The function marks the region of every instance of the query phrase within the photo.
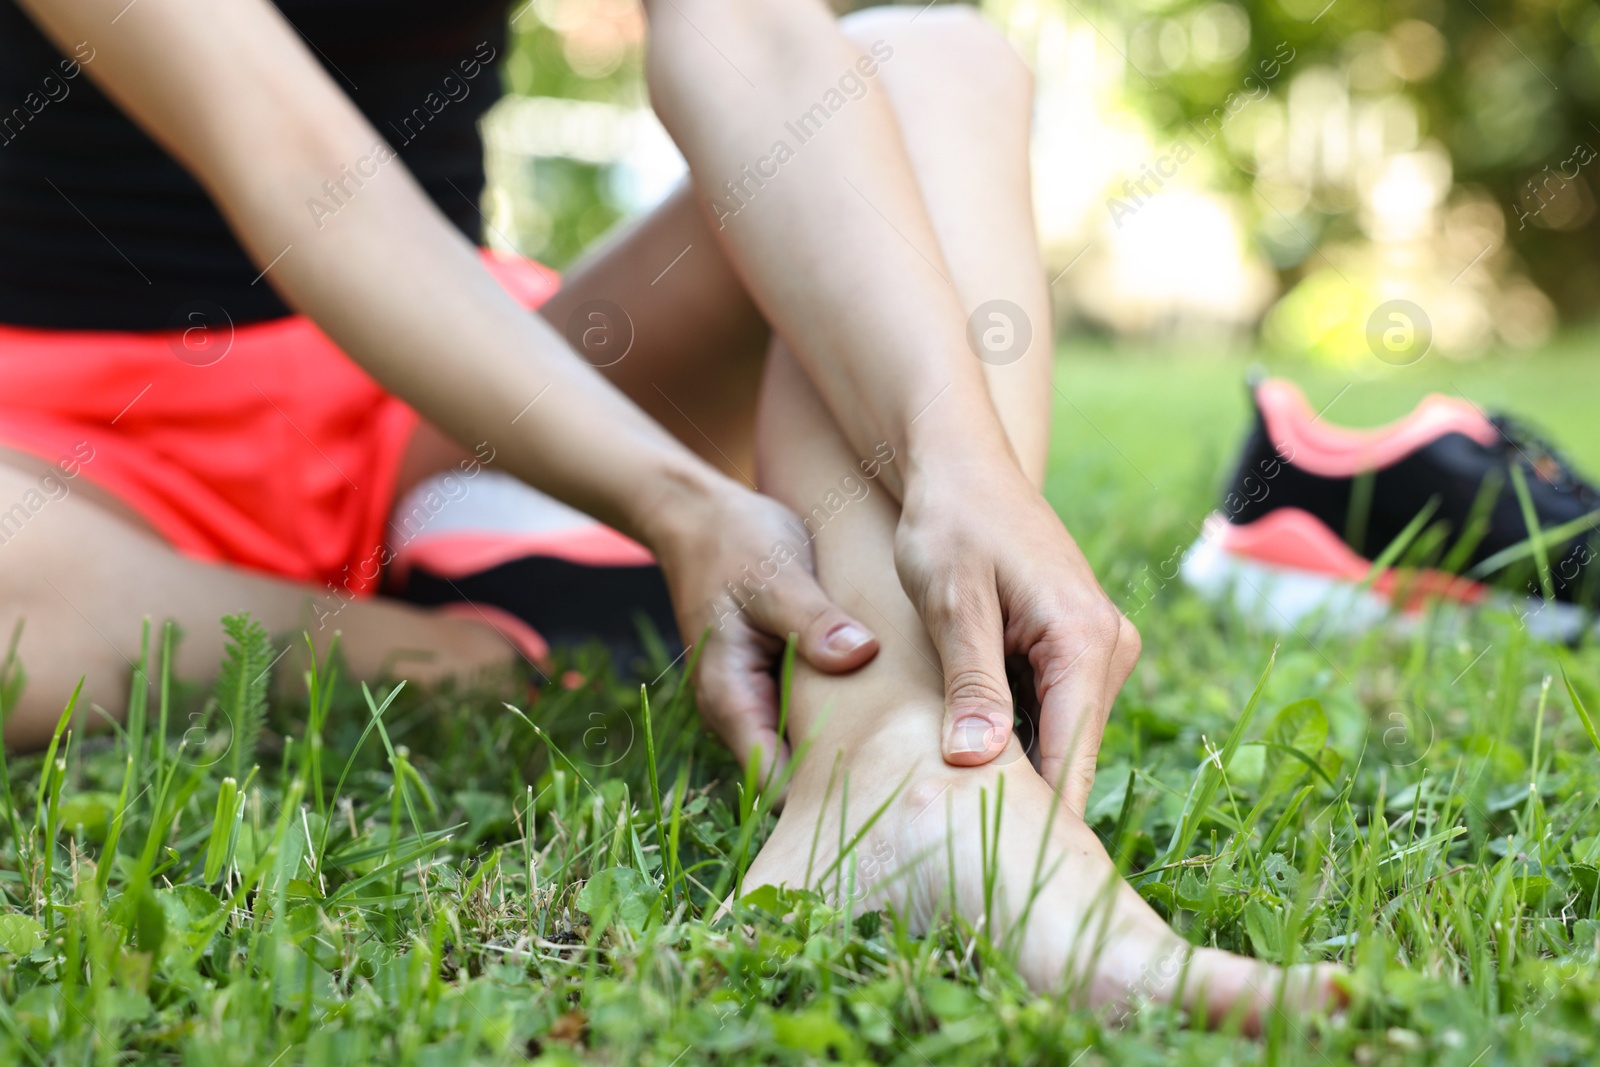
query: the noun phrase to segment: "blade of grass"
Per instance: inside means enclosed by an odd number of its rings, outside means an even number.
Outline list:
[[[1239,717],[1230,732],[1222,749],[1204,762],[1186,799],[1184,808],[1167,847],[1154,866],[1168,868],[1186,853],[1222,781],[1222,775],[1240,746],[1258,707],[1275,663],[1278,648],[1274,646],[1268,662]]]
[[[1546,547],[1546,541],[1521,465],[1514,462],[1510,469],[1511,480],[1516,494],[1536,564],[1542,596],[1547,601],[1554,600],[1554,587]]]
[[[4,662],[0,666],[0,727],[6,722],[16,701],[20,698],[21,665],[16,655],[25,620],[19,619],[14,627]],[[11,783],[8,764],[4,745],[0,743],[0,788],[3,792],[7,821],[19,858],[23,856],[25,846]],[[18,677],[18,684],[13,685],[11,680],[14,674]]]
[[[833,861],[818,877],[818,883],[823,881],[840,866],[845,857],[849,855],[883,815],[909,782],[913,773],[909,771],[900,783],[874,811],[843,847],[839,855]]]
[[[742,889],[746,858],[753,835],[772,805],[772,798],[783,796],[789,782],[808,755],[811,746],[820,734],[832,708],[825,706],[805,739],[793,753],[789,762],[765,788],[757,793],[747,816],[741,819],[740,832],[734,855],[734,884],[737,892]],[[727,888],[727,877],[718,881],[716,897],[719,901]],[[755,767],[760,753],[753,753],[747,772]],[[841,821],[841,836],[844,829]]]
[[[134,779],[135,756],[131,750],[125,759],[124,774],[114,814],[98,862],[95,881],[98,891],[103,894],[108,884],[114,865],[128,807],[128,795],[131,783]]]
[[[47,794],[51,781],[51,768],[55,762],[57,750],[66,731],[85,683],[85,676],[80,676],[72,694],[59,718],[53,732],[41,765],[43,769],[37,790],[36,803],[36,819],[41,820],[45,818]]]
[[[169,714],[171,698],[171,673],[174,645],[176,638],[176,624],[169,620],[164,624],[163,633],[158,702],[158,721],[155,742],[155,767],[154,780],[161,780],[164,774],[167,756],[167,745]]]
[[[1558,655],[1558,664],[1566,690],[1587,736],[1596,750],[1600,753],[1600,737],[1593,720],[1572,682],[1566,668],[1564,657]]]
[[[1402,530],[1374,560],[1367,573],[1359,584],[1360,588],[1367,589],[1386,571],[1390,568],[1427,524],[1441,503],[1439,496],[1433,496]]]
[[[1369,523],[1370,509],[1376,473],[1372,468],[1366,468],[1359,471],[1352,480],[1351,491],[1346,523],[1345,540],[1359,554],[1364,554],[1364,543]]]
[[[373,697],[367,684],[363,681],[361,688],[371,716],[387,754],[392,771],[392,784],[406,810],[416,835],[420,837],[424,833],[406,784],[408,767],[405,758],[397,753],[382,722],[382,716],[398,694],[404,683],[396,687],[380,707]]]
[[[329,815],[325,802],[321,759],[324,746],[323,734],[332,703],[337,673],[337,654],[340,636],[336,631],[330,643],[324,669],[319,666],[314,645],[309,633],[303,633],[309,660],[306,681],[309,701],[306,742],[302,758],[303,774],[309,780],[317,813],[326,821]]]
[[[680,765],[673,792],[673,802],[668,833],[667,859],[671,864],[669,885],[675,895],[676,885],[682,873],[682,866],[680,852],[680,835],[682,816],[689,781],[690,765],[686,762]]]
[[[1029,895],[1018,919],[1007,936],[1007,954],[1011,955],[1014,940],[1023,937],[1034,903],[1043,889],[1046,880],[1053,875],[1054,869],[1061,863],[1059,859],[1049,875],[1045,873],[1044,866],[1048,844],[1057,812],[1063,804],[1061,790],[1053,789],[1054,799],[1041,838],[1033,872],[1030,877]],[[1124,804],[1128,801],[1125,793]]]
[[[378,720],[404,687],[403,682],[392,691],[378,710],[377,715],[371,716],[346,761],[331,797],[331,804],[336,805],[345,782],[364,744],[377,725]],[[328,835],[332,824],[332,818],[324,819],[324,824],[317,851],[319,856],[325,853]]]
[[[148,673],[150,662],[150,620],[147,615],[142,623],[140,657],[131,678],[126,720],[127,724],[127,744],[129,753],[133,760],[133,777],[137,780],[145,756],[146,726],[150,684]]]
[[[217,882],[227,858],[227,847],[240,794],[237,781],[230,776],[223,778],[217,797],[213,821],[203,865],[203,883],[209,886]]]
[[[654,741],[652,717],[646,686],[640,685],[641,716],[643,720],[647,763],[648,782],[658,842],[662,855],[663,875],[667,897],[667,908],[671,909],[673,900],[671,863],[668,848],[668,835],[662,807],[657,760]]]
[[[842,762],[843,755],[842,751],[837,751],[826,785],[823,799],[819,808],[807,861],[803,886],[809,889],[814,885],[811,876],[823,826],[823,815],[827,809]]]
[[[1536,549],[1531,535],[1486,558],[1468,571],[1466,576],[1470,578],[1486,577],[1510,564],[1535,555]],[[1600,510],[1596,510],[1578,518],[1541,531],[1541,536],[1544,544],[1560,544],[1600,525]]]
[[[1491,469],[1480,484],[1466,521],[1456,540],[1440,564],[1440,569],[1447,573],[1456,574],[1460,572],[1491,528],[1491,515],[1495,502],[1504,486],[1504,477],[1498,469]]]
[[[599,792],[583,773],[576,763],[550,738],[548,734],[519,709],[507,702],[501,705],[524,721],[544,743],[548,750],[566,762],[590,793],[597,795]]]

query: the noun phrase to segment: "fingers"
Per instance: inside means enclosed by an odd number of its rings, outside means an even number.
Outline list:
[[[748,767],[752,758],[758,758],[760,767],[759,780],[763,785],[780,775],[790,759],[787,743],[778,735],[777,685],[767,666],[771,659],[747,641],[723,641],[714,637],[715,644],[708,646],[697,671],[697,696],[702,710],[722,741],[732,750],[741,767]]]
[[[797,634],[797,651],[811,666],[828,673],[839,673],[856,669],[872,659],[879,650],[878,640],[868,628],[834,604],[811,574],[797,566],[782,584],[773,586],[751,604],[752,621],[758,629],[782,638],[791,633]]]
[[[945,761],[956,766],[984,765],[1005,749],[1012,736],[1013,707],[1005,670],[1003,625],[997,591],[991,581],[969,581],[938,602],[924,605],[923,618],[941,661],[945,683],[945,708],[942,743]]]
[[[867,628],[831,601],[808,569],[797,564],[768,581],[736,614],[719,616],[697,673],[697,687],[702,713],[745,767],[758,751],[763,785],[780,776],[789,761],[789,746],[780,734],[777,683],[772,670],[781,657],[787,635],[797,635],[797,651],[812,667],[831,673],[854,670],[873,658],[879,650],[878,640]]]
[[[1085,811],[1107,716],[1114,698],[1136,664],[1141,643],[1134,625],[1106,602],[1088,617],[1074,619],[1071,637],[1040,640],[1029,653],[1040,688],[1040,772],[1057,791],[1070,811],[1081,817]]]

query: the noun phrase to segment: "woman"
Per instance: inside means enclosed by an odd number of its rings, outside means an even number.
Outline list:
[[[1020,923],[1045,834],[1046,878],[1023,941],[1023,970],[1042,989],[1083,982],[1095,999],[1183,994],[1213,1015],[1237,1005],[1255,1019],[1277,990],[1248,960],[1186,948],[1126,886],[1081,818],[1105,713],[1138,656],[1138,642],[1039,493],[1048,438],[1049,304],[1033,236],[1027,166],[1029,76],[1002,40],[965,9],[873,12],[837,23],[812,0],[649,2],[648,78],[656,110],[688,159],[694,184],[606,244],[551,294],[551,281],[524,263],[485,263],[462,236],[481,176],[433,133],[470,137],[473,100],[461,79],[498,52],[491,7],[283,2],[305,35],[260,0],[22,0],[57,49],[193,176],[250,260],[187,276],[201,291],[167,312],[220,322],[210,305],[251,308],[222,360],[150,359],[151,335],[84,331],[148,328],[153,304],[124,276],[115,322],[73,300],[71,262],[47,239],[33,249],[58,275],[50,309],[26,313],[29,270],[9,267],[0,436],[5,492],[30,501],[6,549],[5,604],[29,622],[21,653],[31,681],[6,740],[36,740],[60,694],[87,664],[93,698],[113,709],[143,613],[178,619],[188,631],[181,668],[198,673],[219,651],[203,639],[223,611],[248,609],[274,629],[310,628],[318,582],[368,560],[396,491],[432,473],[491,462],[646,545],[661,565],[686,643],[707,635],[696,683],[705,716],[738,754],[771,769],[785,759],[770,668],[784,633],[797,632],[802,659],[789,738],[818,738],[753,877],[798,885],[810,828],[846,817],[824,784],[837,759],[859,814],[908,785],[873,832],[898,865],[874,890],[925,922],[947,906],[978,915],[982,864],[953,862],[957,883],[938,892],[939,848],[976,855],[978,792],[1006,777],[997,925]],[[137,241],[151,226],[126,199],[143,187],[192,207],[192,191],[49,137],[46,122],[73,102],[41,81],[44,102],[14,132],[6,176],[71,221],[52,191],[112,249],[86,241],[103,276],[121,258],[154,291],[153,261],[182,279],[205,241]],[[495,664],[508,654],[491,614],[451,619],[370,598],[343,606],[338,622],[353,669],[371,674],[402,649],[435,649],[434,674]],[[1036,772],[1012,736],[1005,655],[1026,656],[1042,710]],[[525,306],[557,324],[632,325],[632,348],[598,373]],[[32,508],[40,467],[67,455],[73,494]],[[1320,1002],[1326,977],[1307,975],[1293,995]],[[274,317],[263,283],[307,319]],[[194,507],[198,491],[215,492],[227,508]],[[93,457],[71,461],[78,433]]]

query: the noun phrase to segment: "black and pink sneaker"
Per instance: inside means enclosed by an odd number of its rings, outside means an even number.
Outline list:
[[[1429,603],[1493,604],[1515,611],[1538,636],[1572,641],[1592,625],[1600,587],[1600,566],[1590,566],[1600,546],[1593,533],[1600,522],[1600,495],[1553,448],[1512,418],[1486,415],[1466,400],[1432,394],[1407,416],[1380,429],[1358,430],[1331,425],[1318,418],[1294,384],[1269,378],[1253,387],[1255,421],[1223,502],[1185,558],[1181,570],[1188,583],[1212,600],[1231,600],[1244,614],[1276,630],[1304,626],[1354,632],[1384,622],[1415,620]]]

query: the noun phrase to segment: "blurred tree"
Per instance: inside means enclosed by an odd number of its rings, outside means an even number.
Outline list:
[[[634,0],[529,0],[511,9],[513,50],[506,64],[507,90],[525,95],[644,105],[640,22]]]
[[[647,106],[642,77],[642,24],[635,0],[528,0],[511,8],[511,49],[503,69],[506,91],[521,96],[595,102],[633,109]],[[555,156],[513,155],[491,177],[501,187],[490,196],[498,204],[496,232],[489,235],[557,268],[564,267],[622,217],[626,208],[614,191],[610,164]]]
[[[1446,203],[1491,202],[1502,216],[1503,244],[1488,255],[1526,271],[1568,319],[1600,311],[1600,235],[1596,229],[1593,185],[1600,145],[1600,8],[1590,0],[1392,0],[1137,0],[1120,14],[1128,30],[1129,90],[1168,137],[1200,140],[1223,117],[1221,136],[1208,139],[1233,170],[1224,180],[1254,200],[1259,238],[1290,282],[1321,267],[1320,249],[1373,236],[1372,199],[1390,156],[1438,145],[1450,163]]]

